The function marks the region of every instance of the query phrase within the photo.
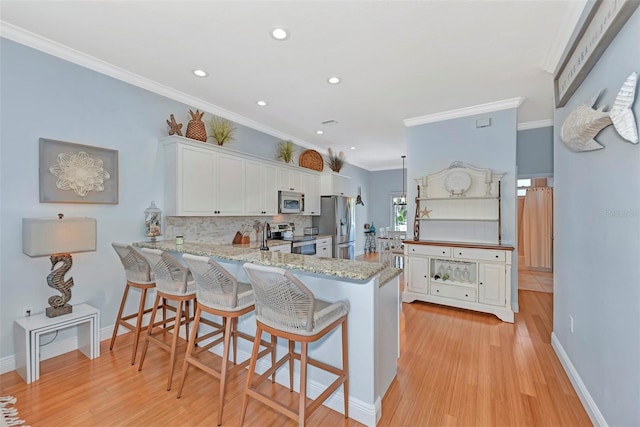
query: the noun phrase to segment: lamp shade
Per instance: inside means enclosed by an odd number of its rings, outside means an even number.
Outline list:
[[[96,219],[84,217],[58,219],[48,218],[23,218],[23,253],[31,257],[49,256],[55,253],[95,251],[97,230]]]

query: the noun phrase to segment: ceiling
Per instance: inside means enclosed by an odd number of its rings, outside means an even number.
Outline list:
[[[329,147],[345,153],[346,161],[368,170],[400,168],[405,150],[406,129],[403,120],[524,96],[524,100],[518,111],[518,124],[526,126],[553,119],[553,72],[582,10],[585,1],[540,0],[536,1],[271,1],[1,1],[2,36],[67,57],[76,62],[165,94],[198,108],[325,153]],[[289,39],[277,42],[269,33],[278,25],[290,31]],[[338,76],[343,80],[337,86],[326,83],[329,76]],[[202,79],[191,72],[199,67],[210,74]],[[267,107],[258,107],[258,99],[269,102]],[[330,119],[338,124],[321,125]]]

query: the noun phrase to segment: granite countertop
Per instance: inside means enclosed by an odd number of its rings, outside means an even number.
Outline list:
[[[187,253],[204,256],[209,256],[225,260],[241,262],[247,262],[289,269],[359,281],[367,281],[381,273],[380,284],[385,283],[400,274],[400,270],[386,267],[382,264],[362,261],[343,260],[279,252],[263,251],[258,250],[250,244],[246,245],[217,245],[206,243],[186,242],[182,245],[176,245],[174,240],[154,242],[134,242],[133,246],[180,253]]]

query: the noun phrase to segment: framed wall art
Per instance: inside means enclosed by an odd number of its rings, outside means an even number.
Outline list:
[[[109,149],[43,138],[39,139],[39,191],[41,203],[81,203],[104,204],[118,204],[118,151]]]
[[[554,84],[556,108],[564,106],[585,78],[616,35],[640,4],[639,0],[625,0],[609,1],[597,0],[593,5],[581,27],[577,30],[577,35],[554,78]]]

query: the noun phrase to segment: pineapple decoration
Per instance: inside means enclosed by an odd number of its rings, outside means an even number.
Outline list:
[[[207,142],[207,137],[205,125],[202,119],[204,112],[195,111],[189,110],[189,114],[191,115],[191,119],[188,123],[186,133],[186,137],[204,142]]]

